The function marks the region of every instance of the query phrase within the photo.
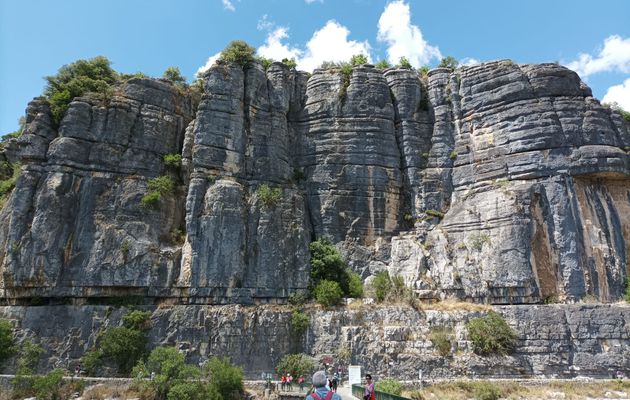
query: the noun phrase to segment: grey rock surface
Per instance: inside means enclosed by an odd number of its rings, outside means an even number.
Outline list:
[[[371,373],[379,378],[393,376],[401,380],[417,380],[421,370],[423,379],[450,378],[517,378],[540,377],[556,378],[591,377],[607,378],[617,371],[630,372],[630,305],[575,305],[516,306],[494,307],[515,331],[518,337],[515,352],[507,356],[479,356],[474,354],[465,324],[469,320],[483,315],[487,311],[467,311],[465,306],[448,311],[426,309],[419,311],[405,305],[377,307],[367,306],[327,311],[316,308],[305,310],[310,318],[309,328],[302,336],[291,333],[291,308],[283,306],[263,306],[251,307],[239,305],[211,306],[206,305],[164,306],[152,308],[151,329],[148,334],[150,347],[162,345],[174,346],[186,354],[187,361],[196,364],[212,356],[229,356],[234,363],[243,367],[246,377],[257,379],[261,372],[271,372],[279,360],[288,353],[303,352],[313,357],[316,366],[321,367],[320,360],[331,356],[338,362],[337,354],[342,347],[349,351],[349,359],[342,361],[344,365],[361,365],[362,371]],[[17,329],[19,340],[29,338],[42,345],[47,352],[46,361],[39,366],[43,370],[53,367],[72,368],[93,345],[99,330],[118,325],[127,309],[108,306],[51,306],[29,307],[0,307],[0,317],[11,321]],[[441,356],[429,339],[431,330],[444,327],[451,329],[453,336],[451,355]],[[10,372],[16,365],[10,361],[4,371]]]
[[[21,165],[23,172],[0,214],[0,296],[15,305],[35,297],[58,301],[69,298],[143,296],[148,304],[166,299],[173,302],[205,304],[285,302],[290,293],[308,290],[310,271],[308,245],[315,238],[328,235],[366,282],[379,270],[402,276],[418,298],[456,298],[497,304],[571,302],[590,297],[609,303],[621,298],[630,266],[630,124],[616,112],[602,106],[575,73],[557,64],[517,65],[506,60],[455,69],[437,68],[424,77],[408,69],[377,70],[369,65],[356,66],[348,76],[338,69],[316,71],[310,76],[275,62],[265,70],[257,61],[246,67],[220,62],[203,75],[204,93],[198,106],[187,90],[162,80],[134,78],[118,85],[110,98],[76,97],[57,130],[45,99],[36,99],[28,105],[25,134],[0,148],[0,162]],[[151,178],[168,174],[177,182],[174,192],[161,195],[159,210],[140,207]],[[167,168],[162,156],[180,153],[183,165],[177,170]],[[7,179],[10,170],[2,164],[0,178]]]

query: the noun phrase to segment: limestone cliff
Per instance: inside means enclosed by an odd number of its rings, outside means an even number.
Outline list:
[[[369,65],[354,68],[348,80],[337,70],[317,70],[310,76],[274,62],[266,71],[256,63],[248,68],[227,64],[214,65],[204,76],[205,92],[198,107],[191,97],[166,81],[134,78],[120,85],[110,99],[75,98],[57,130],[45,101],[39,98],[28,104],[25,134],[0,150],[0,160],[22,163],[22,174],[0,214],[0,296],[13,305],[37,298],[56,302],[107,301],[109,297],[136,295],[152,301],[208,304],[282,302],[293,292],[307,290],[309,275],[309,242],[322,235],[330,237],[365,280],[382,269],[403,277],[420,298],[452,297],[490,303],[536,303],[548,299],[572,302],[590,295],[606,302],[620,299],[630,268],[630,124],[617,113],[601,106],[574,72],[555,64],[517,65],[507,60],[456,69],[434,69],[425,78],[408,69],[377,70]],[[184,157],[174,192],[161,197],[159,209],[142,208],[141,199],[148,191],[148,180],[169,172],[162,156],[175,153]],[[276,189],[279,195],[271,201],[261,198],[261,187]],[[177,232],[186,232],[183,244]]]

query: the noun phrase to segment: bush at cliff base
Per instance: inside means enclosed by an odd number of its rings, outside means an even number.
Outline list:
[[[466,325],[469,337],[473,345],[473,350],[476,354],[484,356],[493,354],[502,355],[510,354],[514,350],[516,343],[517,335],[500,314],[491,311],[485,316],[471,319]]]
[[[288,373],[296,378],[300,376],[307,377],[311,373],[312,373],[315,367],[311,358],[305,354],[302,353],[298,354],[289,354],[283,357],[277,365],[275,369],[277,374],[280,376]]]
[[[392,394],[397,395],[401,395],[403,387],[401,383],[397,380],[388,378],[389,379],[382,379],[376,383],[375,390]]]

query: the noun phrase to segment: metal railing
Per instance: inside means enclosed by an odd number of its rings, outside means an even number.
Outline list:
[[[376,400],[411,400],[408,398],[404,397],[384,392],[375,390],[375,394]],[[361,400],[363,399],[363,395],[364,393],[365,387],[361,385],[353,384],[352,387],[352,392],[353,396]]]

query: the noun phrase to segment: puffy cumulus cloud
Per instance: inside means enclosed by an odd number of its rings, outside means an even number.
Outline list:
[[[472,66],[476,65],[481,64],[481,61],[477,59],[468,57],[461,59],[460,61],[460,65],[465,66]]]
[[[235,11],[235,8],[233,3],[232,0],[222,0],[222,2],[224,9],[231,11]]]
[[[209,57],[206,63],[197,70],[196,75],[198,76],[200,75],[211,67],[221,55],[221,51]]]
[[[611,104],[616,103],[625,110],[630,111],[630,78],[627,78],[622,84],[618,85],[611,86],[603,97],[602,102]]]
[[[350,32],[346,27],[333,20],[329,20],[320,30],[316,31],[307,43],[302,57],[296,60],[299,68],[307,71],[311,71],[320,65],[323,61],[348,61],[352,55],[363,54],[367,56],[369,62],[371,62],[370,51],[371,47],[367,41],[361,41],[347,40]]]
[[[303,52],[297,48],[292,48],[282,42],[282,40],[289,37],[287,28],[283,27],[279,27],[268,33],[264,46],[260,46],[257,50],[258,55],[276,60],[281,60],[285,58],[291,59],[292,58],[298,59]]]
[[[409,5],[402,0],[397,0],[387,4],[379,19],[377,40],[387,43],[388,47],[387,52],[387,58],[390,63],[397,64],[401,57],[406,57],[413,67],[418,67],[428,64],[431,59],[441,59],[442,55],[438,47],[431,46],[424,39],[419,27],[411,24],[410,11]]]
[[[585,53],[581,53],[576,60],[567,64],[567,67],[575,71],[584,79],[593,74],[601,72],[614,71],[619,71],[625,73],[630,73],[630,38],[625,39],[618,35],[612,35],[605,39],[603,46],[597,55],[593,56]]]

